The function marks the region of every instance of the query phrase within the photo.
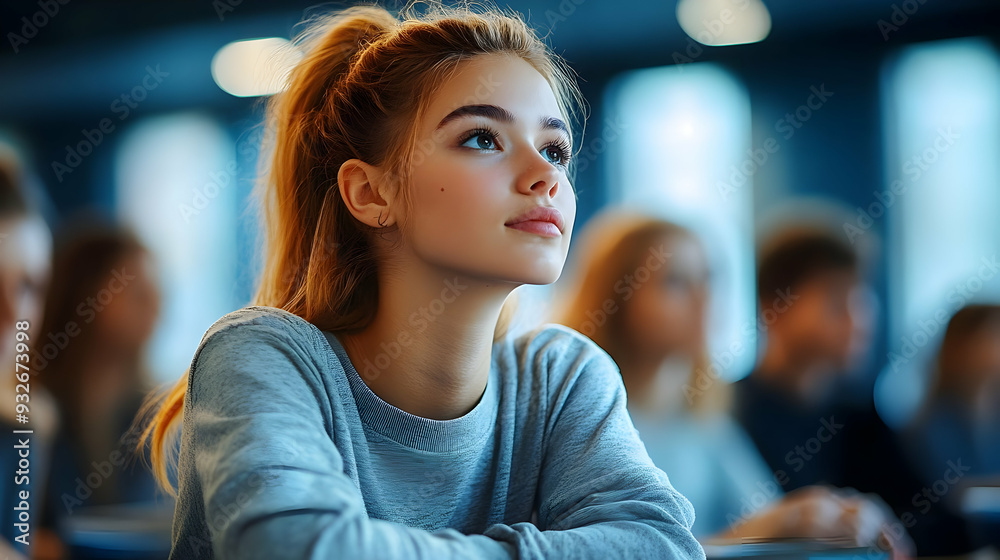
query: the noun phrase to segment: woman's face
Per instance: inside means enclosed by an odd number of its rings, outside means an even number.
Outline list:
[[[456,72],[439,87],[419,123],[410,183],[413,214],[408,215],[404,237],[418,257],[428,264],[489,281],[537,284],[553,283],[560,275],[567,255],[576,209],[575,194],[565,172],[570,152],[570,139],[550,85],[530,64],[519,58],[497,55],[483,55],[462,63]],[[515,225],[528,211],[548,210],[549,214]]]
[[[637,269],[646,266],[644,259],[629,275],[636,287],[627,305],[625,318],[628,337],[646,351],[690,354],[698,350],[704,337],[707,294],[707,263],[699,244],[688,237],[675,235],[660,239],[665,251],[671,256],[655,270],[650,270],[648,275]],[[644,282],[638,282],[644,278],[649,278]]]
[[[159,317],[160,307],[160,290],[157,281],[156,267],[151,256],[144,252],[138,252],[125,257],[114,269],[123,280],[108,277],[102,285],[114,294],[111,300],[98,315],[102,334],[117,343],[134,348],[142,347],[152,335]]]

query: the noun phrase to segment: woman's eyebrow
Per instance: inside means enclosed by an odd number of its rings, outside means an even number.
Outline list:
[[[515,123],[516,119],[512,113],[505,109],[496,105],[482,104],[477,105],[467,105],[457,108],[442,119],[435,129],[440,129],[448,123],[459,118],[470,115],[483,117],[505,123]],[[542,129],[546,130],[551,129],[558,130],[564,133],[568,136],[569,132],[566,123],[561,119],[553,117],[542,117],[539,122]]]

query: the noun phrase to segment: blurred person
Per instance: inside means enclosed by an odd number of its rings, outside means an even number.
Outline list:
[[[517,14],[487,6],[409,3],[399,17],[378,6],[355,6],[315,20],[301,43],[305,56],[290,73],[287,89],[271,98],[268,116],[276,124],[269,168],[257,191],[265,224],[265,262],[253,304],[225,315],[207,331],[184,378],[161,400],[150,428],[153,465],[161,475],[169,462],[161,447],[181,424],[173,558],[705,558],[690,530],[695,511],[647,456],[628,419],[623,386],[611,359],[585,336],[554,324],[518,336],[508,335],[508,297],[521,284],[552,284],[562,272],[577,208],[569,159],[582,97],[571,71]]]
[[[915,505],[923,487],[898,438],[876,414],[870,393],[860,403],[844,389],[861,346],[867,345],[872,326],[863,322],[864,265],[854,247],[843,237],[821,225],[791,224],[772,233],[761,245],[758,257],[757,284],[759,323],[763,327],[764,339],[756,367],[747,377],[735,383],[735,414],[772,470],[783,474],[785,491],[819,483],[877,494],[889,504],[913,537],[921,554],[945,554],[969,550],[962,522],[936,507],[926,510]]]
[[[959,484],[963,487],[977,484],[1000,486],[1000,304],[974,304],[962,307],[949,320],[933,370],[933,375],[923,408],[907,429],[907,438],[912,448],[911,453],[919,463],[925,484],[941,477],[941,467],[951,461],[961,461],[965,473]],[[954,498],[962,494],[955,492]]]
[[[709,263],[701,243],[691,231],[659,218],[614,209],[595,216],[581,236],[575,288],[570,291],[558,321],[589,336],[610,354],[619,367],[627,391],[629,413],[654,463],[668,473],[671,480],[693,503],[698,513],[693,529],[699,538],[849,537],[861,546],[893,544],[898,557],[905,557],[910,543],[893,535],[884,506],[875,498],[824,487],[804,488],[786,495],[746,434],[728,414],[730,386],[712,370],[706,346]]]
[[[30,352],[39,346],[45,292],[50,278],[52,241],[48,225],[26,196],[21,166],[15,157],[4,148],[0,152],[0,361],[8,371],[0,382],[0,458],[5,474],[0,487],[0,557],[17,559],[52,548],[41,530],[41,508],[44,497],[44,478],[49,468],[52,442],[58,422],[58,412],[52,397],[37,380],[37,369]],[[22,511],[28,516],[29,533],[25,535],[15,526]],[[17,403],[26,405],[28,422],[21,423],[16,410]],[[30,465],[25,474],[17,474],[23,450]],[[27,509],[21,507],[21,491],[28,492]],[[18,351],[18,342],[26,344],[29,352]],[[13,434],[14,430],[33,430],[33,434]],[[27,341],[17,338],[18,333],[27,333]],[[27,368],[16,368],[17,363]],[[23,544],[26,537],[29,547]]]
[[[60,530],[61,521],[81,509],[94,506],[156,502],[157,488],[150,472],[135,462],[131,451],[139,436],[128,429],[152,383],[143,357],[160,312],[160,295],[152,256],[132,231],[98,216],[84,215],[70,222],[58,237],[42,332],[50,335],[51,347],[38,361],[39,375],[58,403],[62,420],[53,453],[54,465],[49,476],[44,525]]]

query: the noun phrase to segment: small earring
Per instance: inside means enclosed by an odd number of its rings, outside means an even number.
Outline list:
[[[382,212],[380,212],[378,219],[379,228],[380,227],[385,227],[386,223],[383,223],[382,220]]]

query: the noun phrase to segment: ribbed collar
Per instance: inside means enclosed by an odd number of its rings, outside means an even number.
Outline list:
[[[355,399],[362,422],[378,433],[402,445],[424,451],[441,452],[457,451],[480,444],[495,426],[498,409],[499,378],[495,360],[491,360],[491,365],[487,385],[484,393],[474,408],[462,417],[450,420],[437,420],[425,418],[408,413],[384,401],[367,386],[352,363],[339,339],[331,332],[321,331],[343,367]]]

